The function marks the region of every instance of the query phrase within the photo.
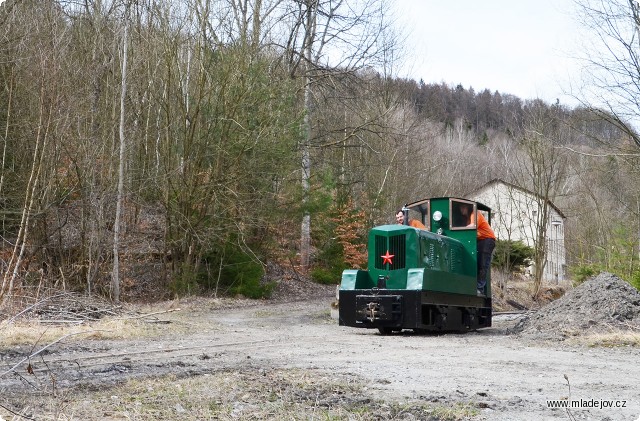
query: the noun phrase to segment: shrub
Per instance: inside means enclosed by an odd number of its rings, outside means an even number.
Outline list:
[[[638,271],[636,271],[632,276],[630,280],[630,284],[634,286],[636,289],[640,290],[640,270]]]
[[[216,280],[220,279],[220,283],[216,288],[222,288],[232,295],[239,294],[249,298],[264,298],[269,297],[275,285],[274,281],[265,284],[261,283],[261,279],[264,274],[264,269],[262,265],[246,253],[235,244],[227,244],[224,249],[224,254],[217,257],[213,267],[220,267],[220,273],[218,278],[218,273],[213,274]],[[211,283],[209,278],[208,283]]]
[[[315,266],[310,273],[312,280],[317,283],[331,285],[340,284],[343,269],[361,269],[366,267],[367,261],[367,233],[364,211],[355,209],[350,200],[344,205],[332,209],[328,217],[316,224],[315,236],[316,241],[319,245],[318,254],[315,260]]]
[[[180,271],[175,274],[169,283],[168,288],[174,296],[181,296],[195,294],[199,292],[200,288],[198,281],[198,274],[193,269],[192,265],[183,264]]]
[[[178,272],[174,273],[174,277],[169,286],[172,292],[177,295],[194,294],[206,292],[213,292],[217,295],[235,295],[239,294],[249,298],[264,298],[270,296],[275,286],[274,282],[263,283],[262,278],[265,272],[262,264],[236,244],[229,242],[218,248],[212,248],[202,256],[197,264],[183,264]]]
[[[341,281],[342,272],[343,268],[337,267],[327,268],[319,267],[315,267],[311,272],[311,277],[313,281],[320,284],[331,285],[335,285],[340,283]]]
[[[599,268],[594,265],[584,264],[586,265],[580,265],[572,268],[571,272],[573,280],[574,286],[581,284],[589,278],[601,272]]]
[[[500,240],[496,240],[496,246],[492,263],[495,267],[509,272],[514,271],[519,271],[530,264],[534,255],[534,249],[526,245],[522,241]]]

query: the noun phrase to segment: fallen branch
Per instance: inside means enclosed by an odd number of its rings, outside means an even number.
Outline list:
[[[23,415],[14,411],[11,409],[1,404],[0,403],[0,408],[2,408],[14,415],[28,420],[33,420],[35,421],[35,418],[32,418],[25,415]],[[0,419],[2,419],[1,416]]]
[[[116,319],[119,320],[129,320],[145,318],[151,316],[173,312],[177,311],[181,311],[180,307],[175,309],[172,309],[154,312],[132,317],[122,318]]]

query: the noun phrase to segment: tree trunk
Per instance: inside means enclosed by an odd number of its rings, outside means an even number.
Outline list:
[[[114,230],[113,253],[113,270],[111,287],[112,297],[116,303],[120,301],[119,253],[120,231],[120,222],[123,204],[124,194],[124,183],[125,139],[124,129],[125,121],[125,100],[127,89],[126,79],[127,73],[127,59],[128,27],[128,8],[125,12],[123,44],[122,67],[122,82],[120,102],[119,146],[119,161],[116,211],[113,232]]]
[[[312,54],[315,37],[315,31],[316,5],[309,5],[307,12],[307,31],[305,39],[305,47],[304,52],[305,56],[304,91],[304,109],[305,113],[303,122],[302,133],[302,189],[303,217],[301,227],[300,262],[302,271],[308,270],[310,262],[311,236],[310,232],[311,220],[310,214],[306,206],[309,200],[311,167],[310,152],[312,101],[311,85],[312,83],[311,73]]]

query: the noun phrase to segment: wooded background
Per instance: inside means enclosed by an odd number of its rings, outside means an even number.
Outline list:
[[[2,273],[1,298],[8,299],[30,288],[67,288],[106,295],[114,299],[160,298],[187,293],[267,295],[272,287],[262,276],[273,265],[287,265],[322,282],[338,283],[341,270],[362,264],[367,230],[374,225],[393,222],[395,209],[407,202],[433,196],[463,196],[496,177],[523,187],[551,200],[568,218],[566,254],[575,278],[606,269],[640,286],[640,143],[634,125],[640,115],[637,59],[638,4],[619,0],[599,2],[600,9],[583,0],[582,20],[616,49],[617,61],[591,52],[583,57],[593,79],[585,80],[581,107],[572,107],[490,91],[397,78],[395,70],[405,54],[402,32],[395,26],[389,0],[75,0],[7,0],[0,8],[0,266]],[[607,25],[619,18],[624,25]]]

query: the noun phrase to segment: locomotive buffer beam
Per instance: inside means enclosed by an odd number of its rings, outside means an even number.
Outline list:
[[[402,319],[402,295],[356,295],[356,321],[362,323],[373,323],[382,321],[387,322],[393,322],[400,323]]]

